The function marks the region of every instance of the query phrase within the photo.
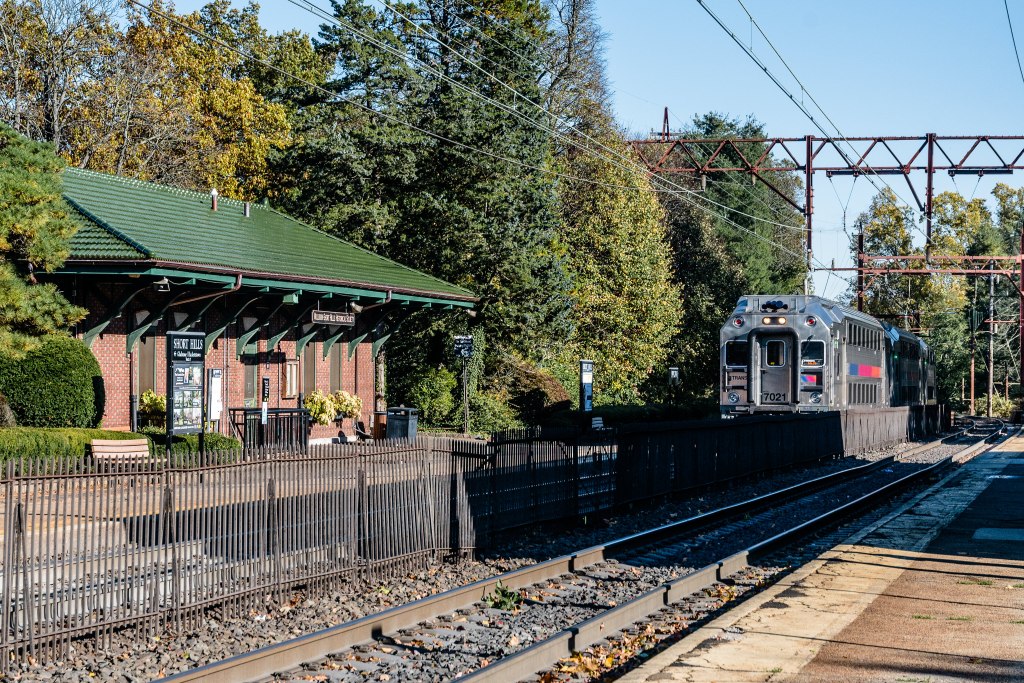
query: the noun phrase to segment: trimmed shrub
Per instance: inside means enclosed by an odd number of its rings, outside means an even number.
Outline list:
[[[88,347],[80,340],[63,336],[52,336],[20,358],[0,357],[0,392],[5,394],[18,423],[23,426],[58,428],[65,427],[92,428],[98,425],[102,416],[104,396],[100,366]]]
[[[525,426],[518,418],[515,410],[506,402],[497,396],[490,393],[481,392],[470,395],[470,423],[471,431],[478,433],[491,433]]]
[[[0,461],[19,459],[39,460],[68,457],[79,458],[86,456],[90,442],[94,439],[138,439],[144,436],[137,433],[96,429],[57,428],[13,427],[0,429]]]
[[[418,408],[420,419],[429,425],[439,426],[448,424],[452,419],[456,404],[455,394],[458,384],[455,374],[443,367],[436,367],[428,370],[418,378],[411,388],[408,397],[411,405]]]
[[[207,432],[205,436],[205,447],[207,451],[235,450],[241,448],[241,443],[236,439],[216,433]],[[193,454],[198,452],[198,434],[187,434],[185,435],[175,435],[172,447],[172,454]],[[140,430],[144,435],[149,437],[158,453],[165,452],[168,434],[163,429],[152,427],[147,427]]]
[[[528,424],[538,424],[546,414],[570,408],[572,404],[568,393],[562,384],[551,371],[537,367],[524,360],[512,359],[504,363],[506,382],[510,396],[508,402],[516,411],[520,420]]]

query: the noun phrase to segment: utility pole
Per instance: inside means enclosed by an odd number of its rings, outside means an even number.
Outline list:
[[[975,395],[975,366],[976,344],[976,328],[977,284],[977,279],[974,280],[974,296],[972,300],[971,314],[969,323],[971,332],[970,337],[970,413],[972,416],[976,414]]]
[[[989,304],[988,308],[989,322],[988,359],[987,365],[988,369],[987,396],[987,417],[992,418],[992,406],[994,387],[994,337],[995,333],[994,286],[994,275],[989,275]],[[994,262],[990,262],[990,270],[994,269]]]

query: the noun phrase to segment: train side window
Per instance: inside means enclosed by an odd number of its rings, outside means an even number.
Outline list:
[[[725,351],[725,363],[727,367],[740,367],[747,368],[749,361],[749,343],[745,341],[727,341]]]
[[[825,345],[823,341],[805,341],[801,343],[801,364],[805,367],[819,367],[824,365]]]
[[[778,340],[768,340],[765,345],[765,353],[766,365],[770,367],[783,367],[786,365],[785,360],[785,349],[786,345],[784,341]]]

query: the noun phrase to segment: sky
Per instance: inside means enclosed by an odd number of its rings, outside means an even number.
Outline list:
[[[1020,48],[1024,51],[1024,0],[937,0],[704,0],[704,4],[757,56],[788,91],[801,100],[830,135],[858,136],[991,135],[1023,135],[1024,83],[1011,37],[1007,7]],[[600,22],[607,35],[606,60],[617,119],[636,137],[661,128],[664,108],[669,107],[672,128],[684,126],[696,115],[714,111],[733,117],[752,116],[764,124],[768,136],[791,137],[823,134],[696,0],[595,0]],[[878,191],[866,179],[814,175],[814,253],[819,266],[851,267],[847,233]],[[271,33],[297,28],[315,34],[318,18],[287,0],[262,0],[261,23]],[[935,193],[953,189],[966,197],[988,197],[996,182],[1024,186],[1024,171],[1012,176],[949,176],[941,172],[934,175]],[[814,292],[834,299],[843,295],[853,274],[821,272],[814,273]],[[914,205],[913,197],[901,176],[883,178],[903,200]],[[189,11],[204,4],[198,0],[178,0],[177,11]],[[785,61],[781,62],[745,12],[744,6]],[[913,177],[922,198],[925,179],[921,172]],[[978,162],[991,163],[993,157],[979,157]],[[328,0],[311,0],[325,8]],[[804,93],[786,65],[805,87]],[[824,113],[814,109],[812,97]]]

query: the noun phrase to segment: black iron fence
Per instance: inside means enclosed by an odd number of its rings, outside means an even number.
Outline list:
[[[280,601],[298,585],[311,593],[357,578],[383,580],[427,565],[442,556],[471,554],[497,532],[546,521],[594,515],[621,505],[841,454],[846,440],[854,448],[898,439],[898,431],[928,426],[929,413],[894,409],[875,414],[782,417],[627,427],[618,430],[520,431],[497,434],[491,442],[438,438],[296,448],[291,454],[275,446],[136,463],[113,470],[85,459],[43,460],[27,457],[6,464],[0,484],[0,661],[8,662],[12,653],[66,654],[73,638],[91,633],[106,640],[115,629],[129,625],[153,632],[199,620],[204,610],[215,605],[229,612],[246,610],[256,603]]]
[[[238,438],[246,449],[274,448],[288,450],[304,450],[308,445],[309,439],[310,419],[309,410],[294,408],[268,409],[265,423],[261,408],[229,408],[229,414],[233,435]]]

